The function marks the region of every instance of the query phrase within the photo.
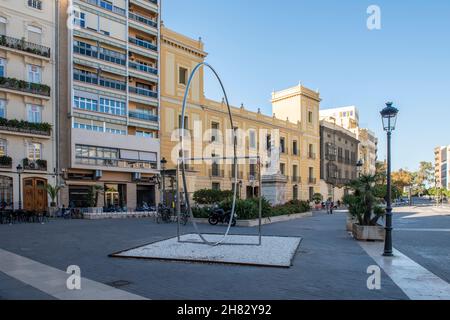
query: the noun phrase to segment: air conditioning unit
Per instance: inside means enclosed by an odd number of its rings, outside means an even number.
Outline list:
[[[94,177],[94,178],[98,180],[99,179],[102,177],[102,170],[95,170]]]
[[[132,181],[137,181],[141,180],[141,173],[135,172],[136,173],[132,173]]]

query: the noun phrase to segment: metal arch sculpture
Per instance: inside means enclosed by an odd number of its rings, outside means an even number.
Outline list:
[[[182,106],[180,139],[181,143],[181,163],[177,162],[177,166],[181,167],[183,184],[183,188],[185,199],[186,207],[188,211],[196,232],[202,241],[206,244],[213,246],[220,245],[227,237],[229,233],[234,215],[235,215],[238,179],[237,171],[238,173],[237,158],[237,146],[236,129],[233,124],[233,120],[231,110],[226,92],[222,82],[218,74],[212,66],[207,63],[203,62],[197,65],[193,70],[189,78],[187,83]],[[233,182],[234,186],[233,199],[230,220],[228,224],[227,229],[222,239],[216,242],[211,242],[206,239],[200,231],[196,222],[195,221],[189,199],[185,171],[185,164],[184,141],[185,119],[185,115],[187,100],[191,83],[196,73],[202,66],[208,67],[215,75],[222,89],[227,107],[228,111],[231,128],[233,128],[233,161],[235,173]]]

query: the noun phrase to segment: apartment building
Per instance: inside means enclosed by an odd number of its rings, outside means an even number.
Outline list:
[[[450,189],[450,174],[448,166],[448,160],[450,157],[450,146],[440,146],[435,148],[434,152],[435,154],[435,187],[440,188],[444,188],[448,190]]]
[[[239,107],[232,107],[234,126],[238,133],[238,155],[261,156],[263,182],[277,184],[279,199],[272,199],[274,204],[295,199],[310,199],[314,193],[320,192],[319,176],[320,170],[319,111],[320,97],[318,93],[300,85],[272,94],[273,115],[269,116],[250,111],[243,105]],[[180,149],[178,136],[181,125],[181,108],[188,77],[195,66],[206,58],[203,43],[162,27],[161,32],[161,120],[161,155],[168,161],[166,174],[175,172]],[[184,156],[189,157],[220,158],[231,154],[232,141],[230,132],[231,128],[225,101],[216,101],[206,98],[204,94],[204,72],[203,67],[193,79],[188,98],[188,107],[185,121],[187,130],[185,144],[191,148]],[[188,179],[188,188],[191,193],[200,189],[214,189],[231,190],[234,179],[233,164],[213,160],[186,164]],[[261,194],[266,195],[264,190],[259,190],[257,166],[255,161],[250,160],[238,165],[239,194],[241,198],[255,197]],[[279,156],[270,158],[274,150],[279,150]]]
[[[359,141],[358,154],[358,160],[361,160],[363,164],[361,174],[375,174],[376,170],[376,166],[378,146],[378,140],[374,133],[370,130],[359,126],[359,110],[354,106],[343,107],[320,110],[320,119],[327,121],[340,126],[354,133]]]
[[[21,1],[11,0],[1,0],[0,5],[0,192],[0,202],[9,209],[45,210],[48,206],[48,197],[44,188],[47,183],[55,184],[55,98],[55,30],[56,10],[55,1],[25,0]]]
[[[346,184],[357,177],[358,147],[359,142],[356,138],[356,135],[350,131],[345,129],[339,125],[321,119],[320,124],[320,139],[321,143],[320,162],[320,179],[321,193],[325,199],[331,199],[335,201],[340,200],[347,193]]]
[[[85,207],[93,206],[88,200],[93,186],[101,186],[103,190],[95,207],[125,207],[132,211],[144,202],[151,205],[158,201],[158,178],[160,157],[159,124],[159,51],[159,31],[160,17],[159,0],[74,0],[59,2],[58,52],[60,59],[58,67],[59,100],[58,137],[59,156],[57,162],[66,187],[61,193],[61,204]]]

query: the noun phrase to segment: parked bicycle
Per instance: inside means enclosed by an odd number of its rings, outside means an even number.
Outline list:
[[[163,223],[168,223],[172,222],[172,210],[167,206],[161,203],[158,206],[156,220],[158,224]]]

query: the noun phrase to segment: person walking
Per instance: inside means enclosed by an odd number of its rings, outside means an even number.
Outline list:
[[[334,204],[334,202],[330,200],[330,214],[333,214]]]
[[[327,209],[327,214],[330,214],[330,207],[331,203],[330,199],[327,199],[325,203],[326,211]]]

